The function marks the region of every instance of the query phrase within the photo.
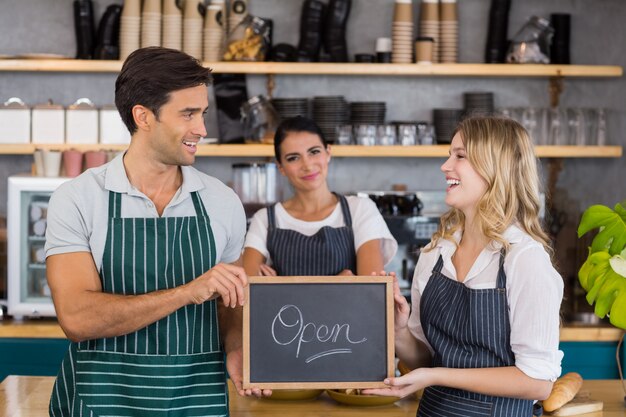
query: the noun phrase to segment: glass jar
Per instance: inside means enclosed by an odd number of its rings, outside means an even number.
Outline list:
[[[262,95],[258,95],[251,98],[241,106],[240,110],[244,133],[244,139],[246,143],[273,143],[273,137],[280,120],[277,112],[268,100]]]

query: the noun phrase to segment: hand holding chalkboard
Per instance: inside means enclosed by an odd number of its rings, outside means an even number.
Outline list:
[[[245,298],[249,301],[244,307],[244,387],[273,388],[358,388],[381,387],[383,379],[393,375],[394,368],[393,323],[393,277],[251,277]]]

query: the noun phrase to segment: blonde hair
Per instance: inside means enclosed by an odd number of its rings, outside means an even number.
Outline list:
[[[487,190],[478,203],[476,220],[480,229],[487,238],[502,244],[507,250],[510,244],[503,238],[503,233],[510,225],[515,224],[544,246],[548,253],[552,254],[548,236],[542,229],[539,221],[540,201],[540,185],[537,163],[530,137],[525,129],[514,120],[495,117],[472,117],[461,121],[454,134],[459,133],[464,144],[469,162],[477,172],[487,183]],[[459,210],[453,208],[442,216],[437,232],[433,236],[433,243],[427,250],[433,249],[441,238],[453,241],[453,235],[456,231],[463,228],[465,219],[463,213]]]

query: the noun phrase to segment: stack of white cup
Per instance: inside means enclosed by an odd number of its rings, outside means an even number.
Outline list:
[[[392,33],[393,42],[392,51],[392,63],[412,63],[413,41],[413,23],[412,0],[396,0],[394,8],[394,17]]]
[[[168,48],[180,50],[182,47],[182,13],[176,4],[176,0],[163,0],[163,16],[162,29],[163,31],[162,46]]]
[[[440,32],[439,9],[439,0],[422,0],[420,11],[419,30],[419,37],[429,37],[434,39],[434,44],[432,62],[436,63],[440,62]]]
[[[224,21],[222,5],[211,3],[207,9],[204,24],[204,35],[203,58],[204,61],[214,62],[221,61],[224,38],[224,32],[222,22]]]
[[[202,43],[203,21],[203,17],[200,11],[200,6],[201,8],[204,0],[186,0],[183,17],[183,51],[188,54],[200,60],[202,59]]]
[[[161,21],[162,17],[161,8],[161,0],[144,0],[141,21],[141,47],[157,46],[161,46]]]
[[[121,16],[120,27],[120,37],[119,41],[120,49],[120,60],[125,60],[132,52],[140,47],[141,21],[141,0],[125,0]]]
[[[458,28],[457,5],[457,0],[441,0],[440,7],[440,61],[444,63],[454,63],[458,62]]]

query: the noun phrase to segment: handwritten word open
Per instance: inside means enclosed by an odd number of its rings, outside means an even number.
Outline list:
[[[356,341],[351,340],[350,335],[350,325],[346,323],[344,324],[335,324],[331,327],[325,324],[305,323],[301,310],[296,305],[284,305],[275,316],[272,322],[272,337],[277,344],[285,346],[297,342],[296,358],[298,358],[302,343],[308,343],[316,341],[323,343],[336,343],[342,332],[345,328],[345,340],[351,344],[359,344],[365,342],[367,338]],[[326,350],[313,355],[306,359],[305,362],[309,363],[314,360],[327,356],[337,354],[347,354],[352,353],[352,349],[347,348]],[[279,340],[276,334],[279,329],[285,329],[289,331],[291,339],[287,340]],[[291,317],[290,321],[287,317]]]

